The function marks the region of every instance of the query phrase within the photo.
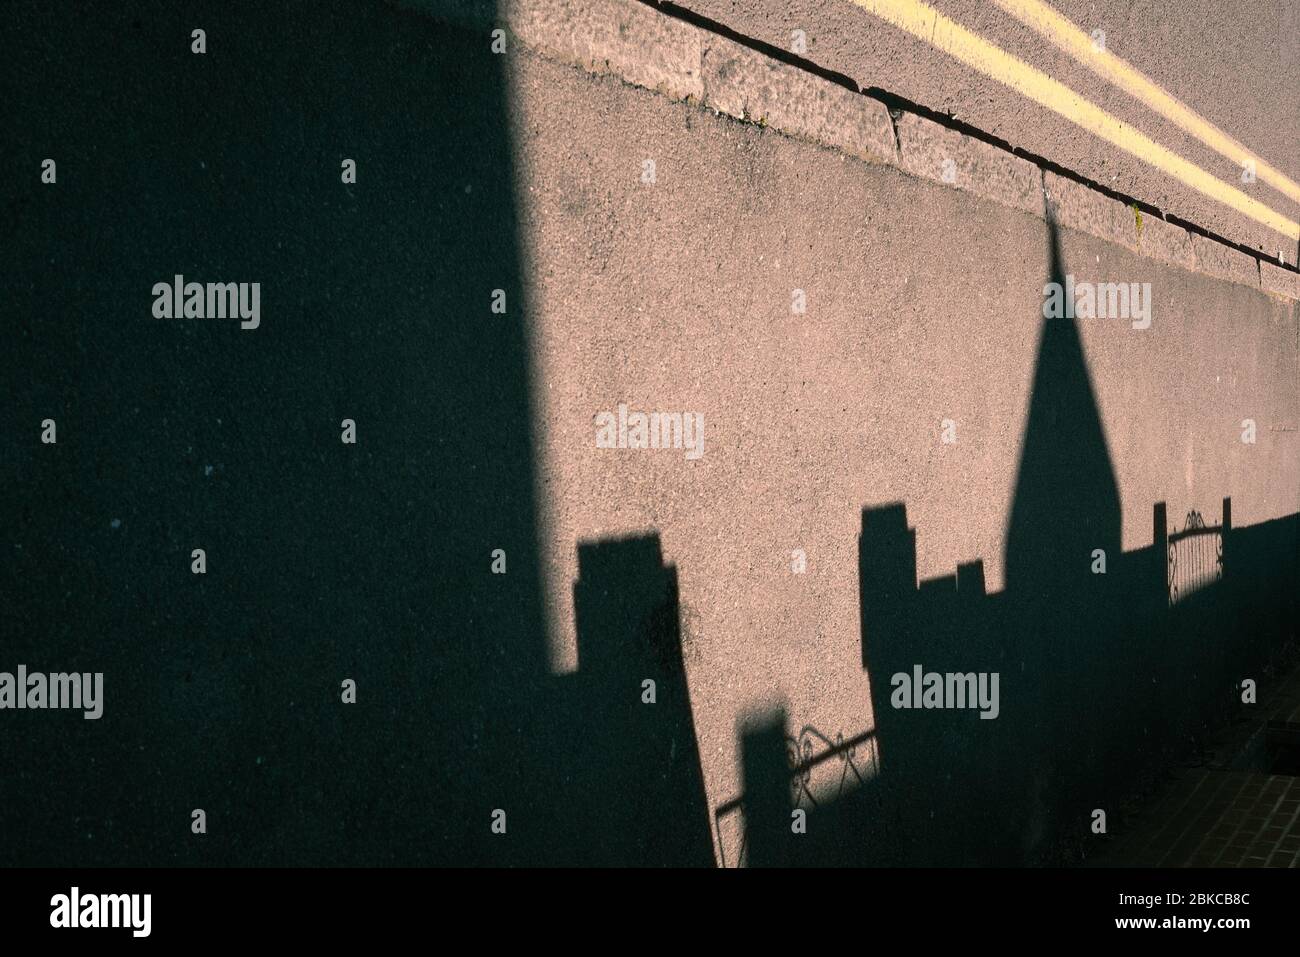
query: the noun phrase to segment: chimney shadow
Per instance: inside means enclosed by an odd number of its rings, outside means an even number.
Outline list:
[[[536,790],[536,800],[552,808],[556,818],[546,833],[545,862],[605,866],[713,866],[713,851],[703,779],[683,657],[676,567],[664,564],[659,535],[651,534],[578,544],[579,576],[573,587],[578,648],[578,670],[555,680],[556,714],[561,718],[543,751],[551,765],[544,786]]]

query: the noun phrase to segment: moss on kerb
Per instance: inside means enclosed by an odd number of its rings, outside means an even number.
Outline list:
[[[1142,229],[1142,215],[1140,210],[1136,203],[1131,203],[1130,207],[1133,211],[1135,215],[1137,237],[1140,242]]]

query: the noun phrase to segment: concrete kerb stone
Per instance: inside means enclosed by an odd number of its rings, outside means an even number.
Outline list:
[[[903,113],[896,122],[899,145],[899,167],[911,174],[969,191],[1004,205],[1023,210],[1041,218],[1045,215],[1040,169],[1030,162],[991,145],[911,113]]]
[[[1300,274],[1286,270],[1272,263],[1261,260],[1259,264],[1259,275],[1260,285],[1263,290],[1272,294],[1295,300],[1300,300]]]
[[[1191,236],[1196,271],[1233,282],[1258,287],[1260,270],[1256,259],[1233,248],[1200,236]]]
[[[673,99],[703,101],[701,66],[707,33],[630,0],[510,0],[504,6],[504,14],[518,40],[552,58],[582,67],[592,73],[616,75],[628,82],[661,93]]]
[[[1194,271],[1196,262],[1191,236],[1185,229],[1154,216],[1143,215],[1141,219],[1141,227],[1137,229],[1137,248],[1141,254],[1159,261],[1182,268],[1189,271]]]
[[[1047,171],[1043,183],[1047,204],[1056,222],[1061,226],[1090,234],[1133,250],[1138,251],[1138,210],[1075,181]]]
[[[714,38],[705,49],[703,67],[704,105],[721,113],[839,149],[868,161],[895,163],[896,155],[892,126],[886,107],[880,102],[721,38]]]
[[[1051,212],[1057,223],[1120,245],[1152,259],[1294,299],[1299,298],[1300,276],[1151,216],[1076,181],[1048,171],[1002,149],[908,112],[892,122],[886,104],[676,19],[633,0],[504,0],[498,16],[508,22],[515,37],[542,55],[595,73],[615,76],[632,84],[875,162],[887,163],[918,177],[962,189],[986,199],[1042,217]]]

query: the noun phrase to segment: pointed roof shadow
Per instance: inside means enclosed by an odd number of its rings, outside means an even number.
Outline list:
[[[1100,547],[1117,556],[1121,543],[1121,502],[1096,398],[1075,319],[1043,317],[1027,418],[1005,542],[1005,579],[1008,590],[1053,590],[1065,579],[1088,573],[1091,550]],[[1066,272],[1061,256],[1058,227],[1049,212],[1047,220],[1050,264],[1048,281],[1066,287]]]

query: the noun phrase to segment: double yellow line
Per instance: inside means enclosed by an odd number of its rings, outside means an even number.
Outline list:
[[[1099,107],[1041,71],[1025,63],[918,0],[851,0],[854,4],[1019,93],[1210,198],[1241,213],[1293,240],[1300,239],[1300,224],[1205,171]],[[1240,166],[1253,161],[1257,177],[1300,203],[1300,186],[1209,123],[1128,64],[1110,53],[1094,50],[1092,38],[1040,0],[993,0],[997,5],[1102,76]]]

